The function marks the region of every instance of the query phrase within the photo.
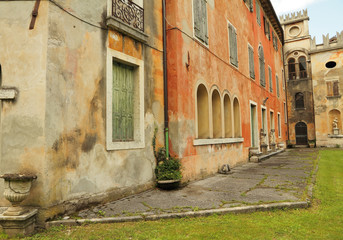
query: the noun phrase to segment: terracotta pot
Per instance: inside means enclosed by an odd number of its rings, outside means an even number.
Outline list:
[[[157,186],[162,189],[167,190],[171,190],[179,188],[181,180],[160,180],[162,181],[157,181]]]

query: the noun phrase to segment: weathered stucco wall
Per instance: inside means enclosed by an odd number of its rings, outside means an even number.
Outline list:
[[[45,181],[44,171],[45,159],[45,136],[46,81],[47,52],[48,18],[48,2],[44,1],[41,4],[38,18],[34,30],[29,30],[31,15],[35,2],[33,1],[0,1],[0,62],[2,70],[2,86],[16,87],[19,93],[15,101],[7,100],[2,102],[1,113],[1,129],[0,133],[1,139],[0,173],[32,172],[38,174],[38,180],[34,182],[32,195],[23,203],[33,205],[43,205],[43,200],[44,192],[42,187]],[[4,184],[2,179],[0,182],[0,206],[6,206],[10,203],[2,197]]]
[[[232,166],[248,161],[249,149],[251,145],[250,110],[250,101],[256,102],[258,110],[258,132],[262,125],[261,121],[261,108],[264,99],[269,98],[266,103],[267,115],[267,126],[270,126],[269,110],[274,111],[274,126],[278,132],[277,121],[277,113],[281,113],[282,138],[276,137],[278,143],[286,143],[287,133],[283,105],[285,101],[285,92],[282,86],[282,45],[278,41],[279,51],[275,51],[272,41],[267,39],[263,28],[256,23],[256,9],[254,0],[254,10],[252,14],[242,0],[237,0],[228,2],[223,0],[213,1],[207,1],[209,46],[205,46],[196,39],[193,32],[193,14],[192,1],[187,0],[167,1],[167,14],[168,30],[167,34],[169,113],[170,123],[170,138],[173,153],[182,158],[184,181],[196,179],[215,173],[222,164],[228,164]],[[196,121],[197,117],[196,102],[197,88],[199,84],[203,84],[207,89],[209,101],[209,110],[212,111],[211,102],[212,90],[218,90],[222,101],[225,93],[229,94],[232,103],[236,97],[240,107],[240,120],[241,133],[239,137],[244,137],[243,143],[217,144],[206,144],[202,146],[195,146],[197,128]],[[228,21],[237,29],[238,55],[239,67],[235,67],[230,64],[229,59]],[[264,48],[266,80],[266,86],[262,87],[259,80],[258,49],[260,43]],[[248,50],[248,44],[252,46],[254,51],[255,81],[249,77]],[[272,68],[274,91],[269,93],[268,66]],[[276,97],[276,85],[275,74],[279,76],[280,88],[280,97]],[[214,132],[210,128],[210,139]],[[263,26],[263,17],[261,12],[261,21]],[[221,104],[222,114],[224,109]],[[212,122],[211,116],[208,121]]]
[[[47,216],[69,209],[64,201],[82,199],[76,207],[85,207],[85,205],[111,198],[121,197],[129,192],[141,191],[153,185],[155,160],[152,150],[151,141],[155,123],[160,127],[163,120],[163,82],[162,53],[116,31],[103,29],[86,24],[67,14],[51,3],[50,7],[48,53],[47,94],[46,122],[47,134],[47,170],[48,180],[45,186],[46,205],[58,205]],[[142,149],[107,151],[106,146],[106,70],[107,47],[144,61],[145,69],[145,98],[144,121],[145,145]],[[79,17],[104,28],[107,9],[107,1],[92,1],[86,8],[84,3],[72,3],[60,1],[63,7],[75,13]],[[146,2],[144,6],[149,16],[145,22],[146,32],[149,36],[148,44],[157,49],[162,49],[161,3]]]
[[[20,95],[15,102],[4,102],[1,114],[1,138],[2,144],[0,173],[29,171],[38,175],[38,179],[33,186],[33,192],[24,204],[41,207],[39,221],[95,203],[111,200],[153,187],[155,162],[151,142],[155,126],[159,126],[158,141],[159,146],[163,141],[163,109],[162,6],[160,1],[144,1],[145,15],[145,33],[149,36],[144,44],[107,27],[106,20],[111,1],[101,0],[84,2],[59,0],[54,2],[42,1],[40,7],[35,29],[28,31],[34,1],[12,1],[0,3],[0,62],[3,74],[3,85],[17,87]],[[141,148],[135,149],[109,151],[106,147],[106,73],[113,70],[105,68],[109,48],[144,61],[144,117],[143,121],[145,145]],[[8,204],[2,197],[0,201],[1,206]],[[0,183],[0,195],[4,184]]]
[[[343,138],[335,137],[331,139],[328,135],[333,135],[333,121],[336,116],[338,120],[339,135],[343,135],[342,128],[342,122],[343,102],[342,98],[343,84],[342,78],[343,74],[343,44],[342,47],[335,50],[328,49],[323,51],[312,53],[311,57],[312,61],[313,85],[314,91],[315,113],[317,146],[326,146],[330,147],[343,146]],[[329,96],[331,95],[328,91],[328,83],[338,81],[339,95],[337,96]],[[336,66],[333,68],[326,68],[326,63],[331,61],[335,62]],[[340,111],[340,115],[331,116],[330,111]]]

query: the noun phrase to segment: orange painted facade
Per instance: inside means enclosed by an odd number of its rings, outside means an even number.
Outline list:
[[[280,24],[270,24],[271,31],[277,36],[278,52],[273,46],[273,38],[268,39],[264,31],[263,15],[269,20],[278,23],[276,16],[271,14],[267,16],[261,7],[261,27],[257,22],[255,1],[253,1],[253,13],[249,10],[248,6],[241,0],[224,1],[226,0],[207,1],[208,46],[204,44],[194,36],[193,1],[187,0],[167,1],[167,46],[168,86],[171,153],[178,156],[182,159],[184,181],[193,180],[215,173],[222,164],[228,164],[232,166],[249,161],[249,148],[252,146],[250,104],[256,104],[257,114],[256,118],[258,127],[253,131],[259,133],[262,126],[261,108],[266,108],[268,134],[273,124],[276,134],[276,143],[283,147],[287,140],[287,128],[285,112],[286,95],[283,82],[282,41],[282,34],[278,36],[274,30]],[[239,117],[240,137],[233,133],[230,140],[224,135],[223,125],[225,129],[225,117],[223,117],[221,130],[223,134],[219,137],[214,137],[213,124],[218,117],[225,116],[224,97],[225,95],[229,95],[231,106],[235,100],[239,103]],[[208,95],[209,115],[209,137],[203,140],[202,144],[197,144],[198,138],[197,92],[199,85],[205,86]],[[230,63],[228,23],[233,24],[237,34],[238,68]],[[266,87],[260,85],[259,59],[258,49],[261,44],[264,50],[265,72]],[[219,92],[221,103],[221,113],[214,116],[212,97],[212,91]],[[254,63],[255,79],[250,78],[248,45],[252,46],[254,53]],[[270,92],[268,66],[272,71],[273,92]],[[276,92],[276,73],[279,80],[279,98]],[[280,118],[281,135],[279,138],[278,114]],[[273,123],[271,126],[270,111],[274,113]],[[260,6],[266,6],[269,1],[263,0]],[[233,114],[233,121],[237,114]],[[236,131],[233,123],[233,131]],[[281,27],[277,30],[282,31]]]

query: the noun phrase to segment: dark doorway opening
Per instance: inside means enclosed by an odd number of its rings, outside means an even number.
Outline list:
[[[307,125],[305,123],[301,122],[300,122],[295,125],[296,140],[296,145],[308,145]]]

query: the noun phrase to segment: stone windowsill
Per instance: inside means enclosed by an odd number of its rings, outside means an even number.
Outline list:
[[[239,143],[243,143],[244,139],[245,138],[217,138],[215,139],[196,139],[193,141],[193,145],[196,146],[210,145],[223,144]]]
[[[341,95],[336,95],[338,96],[326,96],[327,99],[336,99],[341,98]]]
[[[343,135],[338,135],[328,134],[328,137],[331,138],[343,138]]]
[[[298,111],[299,109],[299,111],[302,110],[306,110],[306,108],[296,108],[294,109]]]
[[[148,40],[149,36],[143,32],[139,31],[141,30],[136,29],[129,25],[119,20],[112,16],[111,16],[107,18],[107,22],[106,22],[108,27],[126,35],[127,35],[140,42],[146,43]]]

